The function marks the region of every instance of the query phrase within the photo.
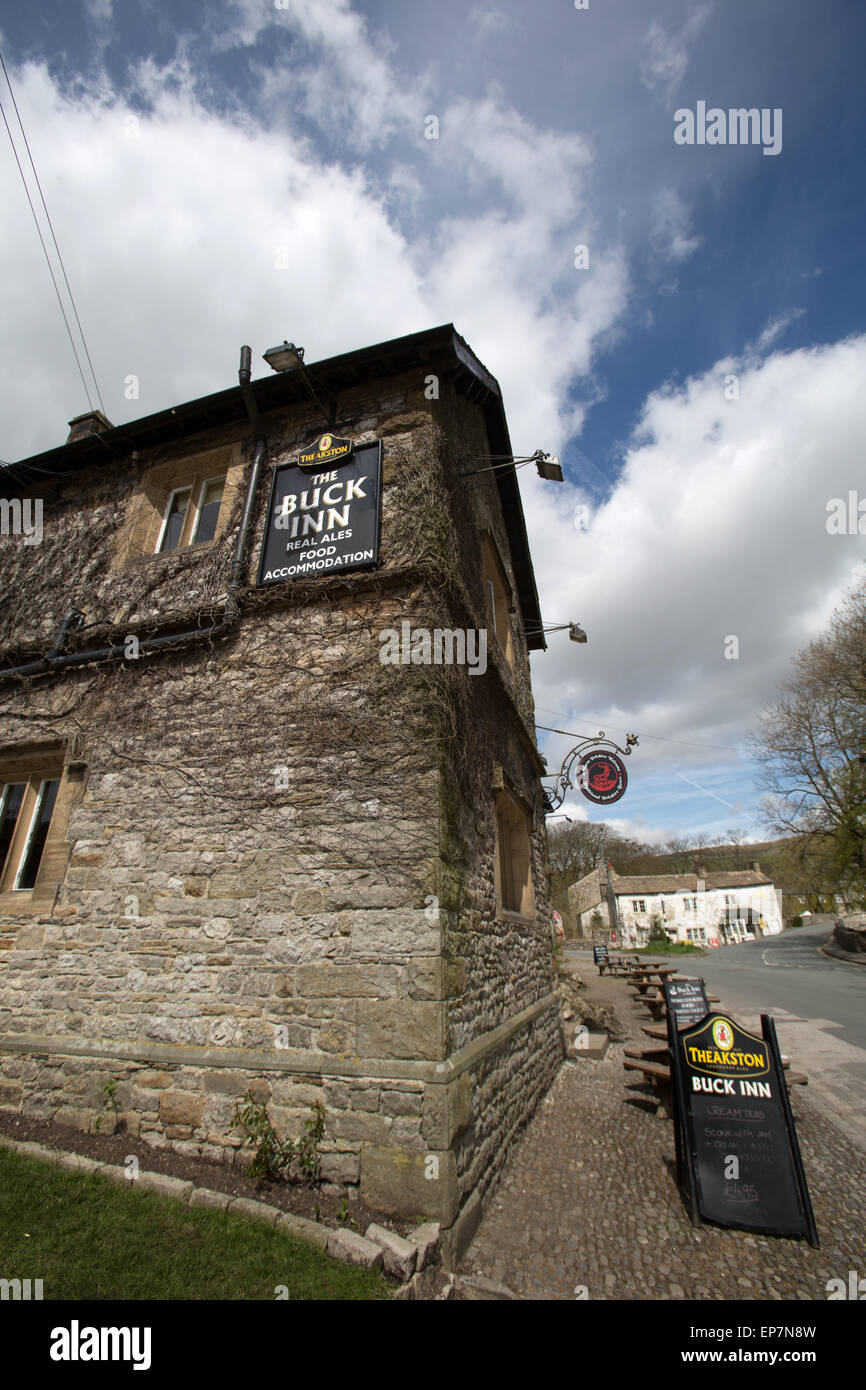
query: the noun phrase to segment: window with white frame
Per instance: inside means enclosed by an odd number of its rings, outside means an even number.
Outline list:
[[[213,539],[216,532],[226,479],[222,477],[204,482],[201,488],[192,530],[191,544],[201,544]]]
[[[36,887],[61,781],[60,776],[46,777],[37,775],[0,783],[0,892],[28,892]]]
[[[203,544],[213,540],[216,534],[225,486],[225,476],[205,480],[172,490],[168,498],[156,547],[156,553],[167,553],[183,546]]]

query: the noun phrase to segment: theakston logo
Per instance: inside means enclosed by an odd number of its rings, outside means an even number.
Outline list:
[[[782,108],[776,108],[707,108],[706,101],[698,100],[695,112],[688,108],[678,108],[674,114],[674,141],[679,145],[763,144],[763,155],[778,155],[782,149]]]
[[[151,1365],[151,1341],[152,1331],[150,1327],[110,1327],[80,1326],[78,1320],[72,1320],[69,1327],[54,1327],[51,1333],[50,1358],[55,1361],[132,1361],[134,1370],[148,1370]]]

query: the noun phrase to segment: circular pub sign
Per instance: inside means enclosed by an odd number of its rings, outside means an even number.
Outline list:
[[[585,754],[580,760],[578,771],[578,784],[584,796],[593,802],[604,805],[612,803],[620,799],[627,788],[627,772],[624,764],[619,755],[598,749]]]

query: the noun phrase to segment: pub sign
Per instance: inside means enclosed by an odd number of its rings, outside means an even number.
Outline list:
[[[748,1032],[729,1016],[710,1012],[694,1024],[678,1029],[673,1008],[668,1009],[668,1032],[675,1097],[675,1121],[678,1171],[696,1225],[704,1218],[727,1227],[804,1239],[815,1246],[819,1244],[773,1020],[762,1015],[762,1037]]]
[[[351,441],[324,434],[316,444],[300,452],[297,461],[274,469],[258,577],[259,588],[295,579],[374,566],[378,561],[381,489],[381,441],[355,448]]]

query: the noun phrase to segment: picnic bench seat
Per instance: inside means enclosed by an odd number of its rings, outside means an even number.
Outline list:
[[[667,1118],[673,1118],[673,1100],[670,1067],[661,1062],[650,1059],[643,1059],[636,1056],[626,1058],[623,1063],[625,1069],[641,1072],[649,1080],[655,1084],[659,1095],[659,1102]]]

